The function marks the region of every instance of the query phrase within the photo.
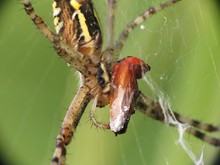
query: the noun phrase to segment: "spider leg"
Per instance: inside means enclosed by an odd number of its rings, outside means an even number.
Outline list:
[[[54,152],[53,157],[51,161],[51,165],[61,165],[65,164],[66,150],[66,146],[70,143],[75,132],[79,121],[89,101],[90,101],[91,97],[89,93],[89,88],[86,86],[81,86],[78,92],[75,96],[69,107],[61,127],[60,132],[56,139],[56,148]]]
[[[105,63],[110,64],[113,62],[111,60],[114,53],[114,28],[115,18],[115,14],[116,0],[107,0],[107,28],[106,26],[107,30],[107,47],[103,53],[102,54],[102,61],[105,61]]]
[[[88,75],[91,68],[85,67],[86,64],[90,64],[92,62],[93,64],[97,64],[99,60],[99,57],[91,59],[93,60],[93,61],[81,53],[77,51],[72,47],[65,43],[65,41],[61,40],[59,36],[52,31],[46,24],[42,18],[36,14],[32,5],[29,0],[22,0],[22,2],[24,6],[26,12],[37,27],[43,34],[48,40],[54,44],[54,48],[55,50],[59,55],[61,57],[73,68],[74,68],[85,75]]]
[[[216,132],[220,131],[220,127],[219,126],[215,126],[211,124],[203,123],[197,120],[194,120],[183,116],[175,112],[174,113],[174,114],[177,120],[182,123],[187,123],[192,126],[204,131],[209,132]]]
[[[201,123],[201,122],[197,120],[193,120],[182,116],[175,112],[173,113],[176,119],[181,123],[185,124],[186,123],[193,127],[186,128],[186,132],[212,145],[216,146],[220,146],[220,139],[219,139],[212,137],[211,137],[200,131],[199,130],[205,131],[208,132],[215,132],[220,130],[220,128],[216,126],[210,125],[212,124]],[[148,97],[147,98],[144,94],[140,93],[140,95],[137,99],[136,101],[135,108],[139,110],[146,115],[149,116],[154,119],[158,120],[162,122],[165,122],[165,116],[162,108],[158,102],[156,102]],[[172,126],[176,126],[171,124],[170,124]]]
[[[155,101],[148,97],[147,97],[141,93],[140,97],[139,95],[138,103],[136,104],[137,108],[149,116],[155,119],[162,121],[164,121],[164,116],[163,111],[159,103],[155,102]],[[211,124],[203,123],[199,122],[201,121],[191,119],[183,116],[175,112],[173,112],[174,115],[177,120],[182,123],[187,123],[192,126],[204,131],[209,132],[215,132],[220,131],[220,127],[219,126],[215,126]]]
[[[89,115],[90,119],[95,126],[99,128],[106,129],[110,129],[109,124],[104,124],[98,121],[95,116],[95,112],[98,99],[98,95],[94,98],[92,106],[90,110]]]
[[[46,24],[42,18],[36,14],[32,5],[29,0],[22,0],[22,2],[25,8],[25,10],[27,14],[37,27],[50,42],[54,42],[56,35]]]
[[[95,64],[98,64],[98,61],[100,61],[98,57],[96,58],[97,57],[92,58],[92,59],[87,56],[82,54],[83,53],[78,52],[72,47],[67,44],[63,41],[59,40],[57,37],[54,44],[54,48],[57,53],[62,58],[67,62],[70,67],[74,68],[78,71],[82,73],[84,76],[88,76],[91,72],[91,70],[94,70],[94,67],[91,67]]]
[[[220,139],[213,137],[210,136],[205,134],[205,133],[202,132],[198,130],[193,127],[190,127],[186,129],[186,132],[192,135],[205,142],[211,145],[218,147],[220,147]]]
[[[113,48],[114,44],[114,30],[115,14],[116,0],[107,0],[107,26],[108,24],[107,29],[107,47],[109,48]]]
[[[149,18],[153,15],[159,11],[172,5],[182,0],[170,0],[168,1],[163,3],[157,6],[153,7],[150,8],[143,13],[138,17],[136,18],[123,29],[118,38],[115,46],[115,50],[114,57],[111,58],[115,58],[112,60],[115,61],[118,57],[122,49],[124,44],[132,30],[145,20]]]

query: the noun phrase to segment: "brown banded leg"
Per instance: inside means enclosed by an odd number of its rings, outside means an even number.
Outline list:
[[[220,146],[220,139],[219,139],[212,137],[209,136],[202,132],[200,131],[213,132],[219,131],[219,127],[211,125],[212,124],[203,123],[197,120],[190,119],[182,116],[175,112],[173,113],[175,117],[179,122],[184,124],[186,123],[193,127],[186,128],[186,132],[212,145],[216,146]],[[164,112],[159,103],[157,102],[156,102],[150,98],[145,96],[144,94],[140,93],[140,95],[137,99],[136,101],[135,108],[143,113],[148,116],[156,120],[158,120],[162,122],[165,122],[165,117]],[[171,124],[171,126],[174,126],[172,123]]]
[[[109,25],[105,28],[107,28],[107,47],[105,51],[103,52],[102,57],[102,61],[104,61],[109,64],[113,63],[110,60],[114,54],[114,39],[115,33],[114,35],[115,30],[114,26],[115,20],[115,12],[116,4],[116,0],[107,0],[107,16],[106,21],[107,19],[107,25]]]
[[[24,8],[27,14],[37,27],[50,42],[54,42],[54,41],[56,34],[49,28],[41,17],[36,14],[32,5],[29,0],[22,0],[22,2],[24,6]]]
[[[74,68],[85,75],[88,75],[88,68],[85,67],[85,64],[92,63],[90,62],[96,63],[100,60],[99,57],[95,58],[94,56],[92,61],[84,55],[77,51],[72,47],[67,44],[66,43],[66,42],[61,39],[60,40],[60,35],[55,34],[46,24],[41,17],[36,14],[32,5],[29,0],[22,0],[23,5],[26,12],[29,16],[36,26],[48,40],[54,44],[54,48],[55,50],[59,55],[62,58],[73,68]]]
[[[54,48],[58,55],[67,62],[70,67],[74,68],[81,73],[86,76],[90,73],[89,72],[88,69],[84,66],[82,62],[77,59],[83,59],[84,56],[85,58],[85,56],[75,50],[68,45],[58,39],[56,39],[54,44]]]
[[[115,61],[118,57],[122,49],[124,44],[132,30],[145,20],[149,18],[153,15],[159,11],[163,10],[163,9],[168,7],[182,0],[170,0],[154,7],[150,8],[143,13],[138,17],[137,17],[123,29],[119,36],[119,37],[115,46],[115,52],[113,61]]]
[[[107,29],[107,47],[109,48],[113,48],[114,44],[114,28],[115,18],[115,14],[116,0],[107,0],[107,26],[108,24]]]
[[[53,157],[51,161],[51,165],[63,165],[65,164],[66,150],[66,146],[70,143],[75,132],[79,121],[87,105],[91,98],[90,99],[89,88],[86,86],[81,86],[77,94],[75,96],[69,107],[63,122],[61,128],[59,135],[57,136],[56,143],[56,148],[54,152]]]
[[[220,146],[220,139],[212,137],[208,135],[207,135],[204,133],[200,131],[199,131],[193,127],[190,127],[186,129],[186,132],[192,135],[205,142],[211,145],[218,147]]]
[[[207,123],[203,123],[197,120],[194,120],[183,116],[175,112],[174,113],[174,114],[177,120],[182,123],[187,123],[192,126],[204,131],[209,132],[215,132],[220,131],[220,127],[219,126],[215,126],[211,124]]]

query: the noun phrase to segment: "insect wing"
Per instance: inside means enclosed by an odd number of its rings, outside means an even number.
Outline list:
[[[132,107],[135,95],[138,90],[138,88],[136,80],[133,72],[126,63],[117,63],[113,68],[113,72],[111,88],[110,93],[111,93],[110,100],[110,126],[111,130],[117,134],[123,133],[125,132],[131,115],[133,111],[133,107]]]
[[[111,87],[110,92],[110,124],[109,124],[111,129],[116,135],[118,134],[125,133],[127,128],[128,123],[132,114],[134,113],[133,106],[136,99],[139,93],[138,85],[137,83],[137,79],[141,78],[143,74],[144,73],[148,70],[150,70],[150,67],[141,60],[137,58],[133,57],[129,57],[120,61],[114,65],[113,64],[112,71]]]

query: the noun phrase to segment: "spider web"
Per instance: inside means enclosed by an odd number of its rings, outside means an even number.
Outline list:
[[[196,157],[196,155],[194,155],[194,154],[188,146],[187,142],[185,141],[183,136],[186,130],[187,129],[191,126],[190,125],[181,123],[176,119],[174,114],[173,114],[169,99],[160,89],[151,79],[149,76],[147,78],[146,76],[143,78],[153,92],[158,96],[159,100],[160,101],[158,101],[162,108],[165,119],[164,120],[166,124],[168,124],[172,125],[176,127],[179,133],[179,137],[177,143],[178,144],[182,145],[181,146],[194,163],[196,165],[204,165],[203,154],[203,150],[198,160]]]
[[[209,16],[205,17],[207,9],[202,6],[204,4],[197,1],[193,3],[196,7],[195,11],[199,11],[197,13],[192,9],[179,11],[175,6],[158,14],[141,25],[136,29],[135,34],[131,34],[129,40],[130,44],[123,54],[130,55],[134,54],[139,57],[146,60],[149,65],[152,66],[152,70],[146,75],[150,75],[146,81],[151,90],[146,92],[148,94],[157,100],[158,99],[164,110],[165,116],[167,116],[167,123],[171,123],[175,125],[179,133],[179,137],[173,138],[183,149],[194,164],[210,164],[209,155],[207,145],[193,141],[191,137],[184,134],[188,126],[179,123],[170,116],[166,109],[171,108],[180,113],[203,121],[205,119],[197,117],[202,114],[193,114],[197,109],[204,113],[209,113],[211,108],[210,104],[213,104],[213,97],[208,99],[204,96],[207,100],[204,100],[205,104],[201,105],[200,101],[196,101],[203,94],[202,90],[208,91],[213,90],[211,86],[211,90],[207,85],[211,85],[209,81],[215,86],[215,90],[219,90],[219,75],[217,71],[218,66],[213,59],[213,55],[210,51],[210,49],[216,49],[219,44],[218,40],[215,36],[215,25],[209,20]],[[134,135],[141,164],[147,164],[152,161],[147,160],[145,150],[141,143],[143,138],[138,133]],[[160,161],[153,161],[149,164],[176,164],[174,159],[166,157],[166,152],[163,156],[166,161],[158,163]],[[145,8],[159,3],[145,1],[146,6],[145,7],[142,3],[140,8]],[[121,5],[122,7],[120,11],[125,19],[130,13],[122,9],[125,7]],[[199,27],[204,27],[204,22],[207,22],[208,26],[207,29],[199,29]],[[131,7],[139,4],[137,3],[133,2],[129,8],[135,9]],[[144,90],[145,85],[142,83],[140,89]],[[181,2],[183,6],[187,6],[187,2]],[[161,152],[168,150],[162,147]],[[131,164],[128,160],[123,164]],[[206,35],[208,29],[209,33],[212,35]],[[181,107],[181,102],[186,105]],[[184,113],[188,109],[190,113]],[[153,83],[152,78],[158,85]],[[203,49],[203,53],[198,49]],[[175,102],[179,100],[179,105]],[[166,140],[162,138],[161,142]],[[131,47],[136,48],[131,50]],[[168,149],[170,146],[166,145]],[[178,164],[180,162],[177,158]],[[162,88],[163,92],[159,89]],[[217,59],[217,53],[215,57]],[[187,164],[185,161],[183,164]],[[201,40],[203,37],[204,41]],[[206,65],[210,67],[205,67]],[[205,154],[203,159],[204,152]]]
[[[1,63],[0,73],[1,77],[0,86],[0,125],[1,137],[0,142],[2,157],[15,164],[32,165],[49,164],[55,145],[55,138],[59,130],[62,119],[78,85],[78,77],[68,68],[64,62],[57,57],[48,41],[42,37],[24,13],[18,0],[5,3],[1,11],[0,46]],[[147,81],[139,80],[139,87],[148,96],[161,101],[161,104],[185,116],[218,125],[219,121],[220,78],[219,71],[219,56],[220,50],[218,14],[214,2],[203,0],[183,1],[157,14],[133,31],[125,45],[120,58],[131,55],[139,57],[147,62],[152,68],[150,72],[146,73]],[[204,164],[212,164],[217,151],[214,147],[210,146],[191,136],[184,133],[185,126],[174,129],[151,119],[138,112],[133,115],[126,134],[115,138],[112,132],[91,128],[91,123],[88,118],[88,108],[87,108],[73,141],[68,148],[67,164],[102,164],[127,165],[136,164],[143,165],[147,164],[154,165],[173,165],[177,164],[182,165],[195,163],[199,160],[203,160]],[[161,3],[161,1],[133,0],[128,1],[124,0],[118,0],[118,7],[116,21],[116,35],[130,21],[149,7]],[[51,1],[38,1],[32,1],[36,10],[46,21],[53,28]],[[101,25],[105,30],[105,2],[94,1],[100,19]],[[102,121],[108,121],[109,107],[97,111],[98,118]],[[180,145],[185,145],[187,152],[183,152],[185,147]]]

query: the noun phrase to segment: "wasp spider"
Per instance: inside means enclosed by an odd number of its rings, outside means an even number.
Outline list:
[[[56,146],[51,163],[55,165],[60,164],[65,164],[66,151],[66,147],[71,141],[81,117],[87,105],[90,101],[94,102],[90,113],[90,117],[93,123],[98,127],[109,129],[115,133],[115,135],[125,133],[131,116],[134,112],[134,109],[138,110],[144,114],[165,123],[165,115],[162,107],[158,102],[153,100],[142,93],[138,88],[137,79],[142,78],[143,74],[150,70],[150,66],[138,58],[134,57],[129,57],[119,60],[118,57],[131,31],[139,24],[153,15],[157,12],[174,4],[181,0],[170,0],[157,6],[150,8],[131,22],[123,29],[115,43],[114,42],[114,15],[116,4],[116,0],[107,0],[107,46],[102,52],[102,36],[97,16],[92,4],[91,0],[54,0],[53,5],[53,11],[54,23],[56,32],[53,32],[45,23],[41,17],[36,14],[29,0],[23,0],[24,9],[36,26],[53,45],[57,54],[67,62],[70,67],[76,69],[82,77],[82,82],[80,87],[69,107],[56,140]],[[220,146],[220,140],[206,135],[199,130],[211,132],[219,131],[219,127],[216,127],[210,124],[206,124],[182,116],[177,113],[173,113],[173,117],[181,123],[186,123],[192,126],[185,130],[190,134],[214,146]],[[94,115],[95,107],[103,107],[110,103],[110,120],[108,124],[103,124],[95,119]]]

